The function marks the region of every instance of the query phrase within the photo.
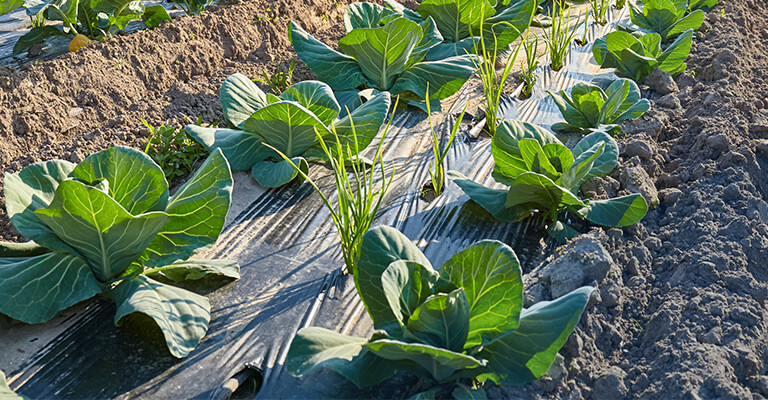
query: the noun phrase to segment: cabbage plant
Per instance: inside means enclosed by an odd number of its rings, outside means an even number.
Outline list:
[[[606,175],[616,167],[618,160],[618,146],[613,138],[605,132],[597,131],[586,136],[571,150],[564,146],[552,133],[538,126],[514,120],[505,120],[499,125],[490,145],[495,164],[492,175],[497,182],[509,186],[509,189],[492,189],[472,181],[458,172],[449,171],[449,177],[474,201],[480,205],[496,218],[503,221],[519,221],[538,214],[548,227],[548,233],[561,242],[579,233],[560,220],[560,214],[566,210],[573,216],[602,226],[621,227],[636,223],[644,217],[648,209],[646,201],[639,193],[606,200],[586,200],[578,197],[579,188],[587,179]]]
[[[14,0],[10,3],[17,6],[12,8],[0,6],[0,15],[11,11],[20,5],[25,6],[27,15],[33,18],[36,22],[29,32],[19,38],[13,49],[13,53],[19,53],[35,44],[42,43],[45,39],[56,36],[63,36],[71,39],[80,34],[94,40],[100,40],[113,35],[126,27],[129,22],[141,19],[147,27],[154,27],[162,21],[171,21],[170,17],[166,10],[160,5],[145,6],[142,1],[127,0],[25,0],[18,2]],[[58,21],[61,25],[46,24],[46,21]]]
[[[687,68],[685,61],[688,57],[692,44],[693,30],[687,30],[678,36],[675,41],[662,50],[661,43],[661,36],[656,33],[649,33],[639,37],[634,36],[626,32],[618,31],[612,32],[601,38],[596,40],[593,46],[593,55],[598,64],[603,68],[616,68],[617,75],[629,78],[639,83],[643,82],[647,76],[657,68],[676,76]]]
[[[701,26],[704,20],[705,14],[703,10],[696,10],[686,14],[688,10],[688,0],[645,0],[642,4],[642,9],[634,4],[630,4],[630,14],[632,23],[638,26],[642,32],[647,33],[655,32],[662,36],[662,42],[667,42],[684,32],[690,29],[695,30]]]
[[[430,17],[420,24],[395,15],[382,26],[367,28],[359,27],[353,29],[339,41],[340,52],[334,50],[311,36],[293,21],[290,26],[291,41],[298,56],[317,76],[319,80],[325,82],[335,91],[371,88],[421,100],[428,91],[432,99],[444,99],[457,92],[474,73],[473,56],[466,54],[434,61],[424,61],[425,56],[430,49],[441,43],[443,39]],[[359,23],[355,21],[353,27]]]
[[[461,378],[468,378],[508,385],[522,383],[537,379],[547,371],[583,313],[593,288],[583,286],[553,301],[539,303],[524,309],[522,275],[516,255],[510,247],[498,241],[482,240],[454,255],[436,271],[425,256],[405,235],[391,227],[376,227],[364,236],[355,282],[356,287],[376,330],[369,339],[343,335],[324,328],[310,327],[299,330],[290,347],[286,363],[287,371],[298,377],[321,368],[333,369],[359,387],[371,386],[389,378],[397,371],[406,371],[441,383]]]
[[[552,97],[567,123],[555,123],[551,128],[557,132],[571,132],[588,133],[594,130],[602,130],[612,133],[619,133],[621,129],[617,122],[638,118],[650,109],[650,102],[646,99],[641,99],[640,89],[634,81],[627,79],[620,79],[611,83],[605,91],[595,85],[587,83],[577,83],[571,90],[570,95],[563,91],[558,94],[547,92]]]
[[[227,78],[220,88],[220,99],[225,118],[229,128],[212,128],[190,125],[184,128],[191,136],[209,150],[221,149],[234,170],[250,170],[256,182],[265,187],[278,187],[286,184],[299,176],[298,169],[264,144],[271,146],[287,156],[304,172],[308,172],[308,159],[325,157],[318,138],[322,137],[335,142],[332,126],[345,143],[350,143],[354,135],[361,152],[372,141],[384,121],[390,106],[390,95],[386,92],[372,94],[369,100],[348,112],[350,105],[346,106],[343,112],[328,84],[316,81],[303,81],[290,86],[281,95],[266,94],[248,78],[238,73]]]
[[[353,3],[345,10],[345,27],[348,32],[356,28],[372,28],[394,15],[401,15],[417,23],[422,23],[430,18],[434,21],[443,39],[442,43],[432,47],[425,58],[431,60],[438,60],[449,57],[473,53],[482,34],[487,49],[506,48],[516,40],[530,25],[538,5],[538,0],[519,0],[515,1],[505,0],[496,1],[482,0],[423,0],[415,13],[395,1],[386,1],[387,8],[371,3]]]
[[[0,242],[0,313],[29,324],[47,322],[59,311],[97,295],[112,299],[117,305],[115,324],[120,325],[128,314],[144,313],[160,327],[172,356],[184,357],[195,348],[208,329],[210,305],[205,297],[167,283],[198,279],[210,275],[239,278],[239,266],[235,261],[189,259],[196,253],[211,246],[216,240],[223,226],[230,203],[232,180],[228,163],[220,151],[213,152],[192,177],[171,196],[162,169],[144,153],[127,147],[115,147],[92,155],[76,165],[62,159],[33,164],[16,173],[7,175],[5,181],[6,210],[14,227],[32,242],[19,244]]]

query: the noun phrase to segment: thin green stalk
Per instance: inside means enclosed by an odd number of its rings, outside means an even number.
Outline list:
[[[539,65],[539,58],[542,56],[537,54],[539,38],[535,36],[533,41],[529,40],[529,36],[527,34],[523,39],[523,48],[526,56],[525,63],[522,65],[520,77],[524,84],[521,93],[523,98],[531,97],[533,88],[538,78],[536,71]]]
[[[570,51],[570,44],[573,40],[576,34],[576,29],[581,19],[581,13],[577,19],[576,24],[570,26],[571,10],[570,6],[566,15],[564,8],[556,2],[552,4],[551,15],[551,26],[544,30],[544,38],[549,55],[552,69],[556,71],[561,70]]]
[[[603,25],[607,24],[607,13],[610,4],[610,0],[590,0],[589,4],[592,11],[592,14],[596,23]]]
[[[388,180],[385,175],[383,157],[383,144],[394,116],[394,111],[385,128],[370,166],[355,158],[361,151],[353,123],[351,143],[342,141],[333,126],[332,128],[333,138],[324,137],[316,131],[318,141],[332,170],[338,199],[335,205],[320,189],[316,183],[284,154],[270,145],[265,144],[291,164],[316,191],[329,211],[340,238],[342,251],[347,271],[355,275],[363,236],[369,229],[377,213],[382,201],[394,178],[394,167]],[[378,174],[382,176],[382,183],[378,189],[375,178]],[[349,166],[351,173],[347,171],[346,161],[350,161]],[[392,110],[396,109],[399,99],[397,99]],[[330,146],[325,141],[329,139],[333,140]],[[378,165],[379,172],[375,173]]]
[[[435,131],[431,115],[431,110],[429,98],[429,88],[427,84],[427,91],[425,96],[427,107],[427,112],[432,140],[432,148],[434,156],[434,165],[430,167],[429,172],[432,186],[436,197],[443,193],[445,181],[444,161],[454,140],[461,122],[468,106],[469,102],[466,103],[464,108],[455,123],[451,131],[450,135],[444,148],[440,148],[440,139],[439,134]]]
[[[498,111],[498,107],[505,84],[512,70],[512,68],[522,46],[522,41],[517,45],[513,55],[507,58],[506,63],[500,76],[496,72],[496,64],[498,57],[497,37],[494,35],[494,44],[491,50],[487,49],[483,35],[484,27],[480,27],[480,39],[474,43],[475,53],[482,55],[482,60],[472,60],[480,78],[482,85],[486,110],[486,127],[491,137],[495,134],[499,121],[497,117]],[[516,30],[515,27],[507,22],[503,22]]]

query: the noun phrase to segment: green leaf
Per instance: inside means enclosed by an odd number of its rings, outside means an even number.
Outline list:
[[[46,322],[55,316],[57,312],[89,298],[101,292],[101,288],[85,260],[73,255],[57,252],[53,252],[31,257],[0,257],[0,313],[29,324]]]
[[[513,210],[520,220],[530,215],[531,210],[537,210],[546,216],[552,217],[562,206],[572,206],[583,207],[586,205],[566,188],[558,185],[550,179],[543,175],[532,172],[527,172],[518,176],[510,187],[507,196],[505,206]]]
[[[574,164],[581,163],[591,156],[588,150],[592,148],[597,144],[602,143],[605,145],[602,153],[595,160],[589,172],[582,180],[582,182],[594,177],[604,176],[613,171],[617,164],[619,152],[618,145],[614,139],[609,134],[600,131],[596,131],[582,138],[573,149],[573,154],[575,158]]]
[[[161,330],[164,336],[169,350],[172,355],[179,358],[186,357],[198,344],[207,331],[210,318],[210,305],[207,298],[186,290],[155,281],[143,275],[139,275],[135,278],[125,281],[109,292],[109,296],[117,303],[117,309],[114,321],[117,326],[121,325],[125,316],[134,313],[142,313],[152,318]]]
[[[392,262],[400,260],[412,261],[430,269],[431,263],[416,246],[404,235],[392,227],[380,226],[371,229],[363,237],[359,258],[357,262],[357,271],[353,271],[356,289],[370,316],[376,329],[383,329],[393,325],[397,326],[398,322],[388,304],[382,285],[382,274]]]
[[[22,243],[4,242],[0,240],[0,258],[5,257],[31,257],[44,254],[50,252],[48,248],[41,246],[33,241]]]
[[[463,55],[448,58],[437,61],[424,61],[416,64],[411,68],[402,73],[391,89],[392,94],[399,94],[405,92],[411,92],[422,99],[429,85],[430,99],[444,99],[456,93],[472,75],[475,70],[473,62],[474,55]]]
[[[214,275],[236,279],[240,279],[240,267],[236,261],[223,259],[208,260],[196,259],[189,259],[175,262],[169,265],[158,268],[158,270],[152,274],[146,273],[146,275],[151,276],[158,275],[176,282],[181,282],[189,280],[196,280],[204,278],[210,275]]]
[[[6,380],[5,374],[0,370],[0,398],[7,400],[26,400],[27,398],[16,394],[16,393],[11,390]]]
[[[458,288],[449,293],[439,293],[428,297],[426,301],[417,307],[407,322],[407,331],[422,343],[460,353],[464,348],[469,330],[469,303],[463,288]]]
[[[439,274],[430,267],[426,267],[415,262],[403,260],[398,260],[391,263],[384,271],[381,276],[381,284],[387,302],[394,315],[403,328],[417,308],[425,302],[429,296],[439,293],[448,293],[458,288],[452,282],[441,278]]]
[[[455,171],[448,171],[446,175],[450,179],[460,187],[471,199],[482,207],[487,211],[495,218],[502,221],[511,222],[519,219],[519,215],[505,206],[508,190],[494,189],[488,188],[469,179],[465,176]]]
[[[595,143],[592,147],[588,149],[579,156],[578,162],[573,163],[569,169],[564,173],[561,180],[561,184],[568,189],[572,193],[577,194],[581,186],[585,180],[593,176],[591,173],[594,169],[594,164],[599,157],[601,157],[605,150],[605,143]]]
[[[214,244],[223,227],[230,204],[233,180],[229,166],[221,151],[213,151],[190,179],[171,197],[166,210],[169,219],[141,257],[147,266],[167,265],[175,261],[184,259]]]
[[[368,341],[362,338],[347,336],[319,327],[307,327],[299,330],[293,340],[287,355],[286,364],[286,370],[293,376],[300,377],[322,368],[330,369],[342,375],[360,388],[377,384],[394,375],[397,363],[377,357],[362,347]]]
[[[433,18],[440,32],[445,40],[451,42],[455,42],[471,36],[472,27],[480,27],[484,20],[492,16],[495,11],[491,2],[487,0],[424,0],[419,4],[418,11],[421,16]]]
[[[236,129],[226,129],[210,128],[193,125],[187,125],[184,130],[194,139],[205,147],[211,153],[220,149],[234,170],[250,170],[255,163],[277,155],[262,144],[263,138],[255,132],[244,131]]]
[[[592,207],[586,218],[591,222],[604,226],[619,227],[628,226],[640,221],[644,217],[648,210],[648,206],[642,195],[638,194],[625,196],[606,200],[591,200],[588,204]]]
[[[24,4],[25,0],[2,0],[0,3],[0,15],[8,14],[9,13],[20,7]]]
[[[50,25],[44,25],[46,26],[34,27],[18,39],[15,44],[12,51],[13,54],[18,54],[36,44],[43,43],[48,38],[56,36],[68,36],[56,26]]]
[[[346,33],[350,33],[353,29],[364,28],[372,28],[379,27],[382,19],[393,16],[398,14],[380,5],[368,2],[355,2],[347,6],[343,16],[343,20]]]
[[[703,22],[706,14],[701,10],[697,10],[677,21],[673,26],[669,27],[664,38],[668,40],[690,29],[695,30],[699,29]]]
[[[408,398],[408,400],[434,400],[436,399],[436,395],[441,391],[441,387],[436,387],[438,388],[433,388],[416,394]]]
[[[523,290],[522,275],[516,255],[510,247],[498,241],[482,240],[457,253],[441,266],[442,276],[463,288],[469,303],[470,315],[468,336],[464,350],[480,345],[484,337],[492,339],[506,332],[517,328],[519,315],[523,307]]]
[[[680,68],[684,66],[684,62],[687,58],[690,52],[692,45],[693,30],[687,30],[677,37],[677,39],[664,50],[658,58],[659,65],[658,66],[661,70],[672,74],[673,76],[683,71]]]
[[[54,198],[56,190],[61,182],[65,180],[76,165],[64,160],[53,160],[45,162],[36,163],[26,167],[19,172],[6,175],[4,191],[8,216],[11,222],[18,231],[26,237],[35,240],[40,244],[51,249],[60,250],[76,254],[74,250],[58,238],[48,226],[38,218],[34,211],[48,206]]]
[[[171,17],[170,16],[163,6],[158,4],[158,5],[147,6],[141,18],[147,27],[152,28],[157,26],[163,21],[170,21]]]
[[[357,140],[360,152],[362,151],[371,143],[383,124],[388,113],[391,104],[389,92],[380,92],[340,120],[334,122],[334,127],[342,145],[349,144],[353,146],[353,136],[357,135]],[[334,145],[336,140],[334,136],[331,141]],[[314,149],[319,154],[322,149]]]
[[[456,388],[452,391],[452,395],[454,399],[459,400],[485,400],[488,398],[486,392],[482,387],[475,389],[469,387],[462,384],[458,384]]]
[[[308,109],[293,101],[282,101],[270,104],[255,112],[244,124],[244,129],[258,134],[264,142],[272,146],[290,158],[300,155],[316,143],[316,130],[322,134],[330,134],[326,126]]]
[[[73,248],[87,261],[96,277],[102,282],[106,282],[121,274],[130,264],[134,262],[168,221],[168,215],[162,212],[151,212],[134,216],[100,189],[74,180],[66,180],[59,185],[54,198],[49,207],[36,210],[38,217],[50,227],[56,235]]]
[[[523,158],[518,145],[519,141],[527,138],[536,140],[540,145],[544,146],[551,143],[562,144],[552,133],[538,126],[517,120],[505,119],[498,125],[496,133],[492,139],[491,149],[494,160],[493,178],[498,182],[510,185],[519,174],[529,171],[528,166]]]
[[[75,167],[71,174],[72,177],[80,179],[91,184],[100,180],[106,179],[109,183],[108,188],[108,194],[131,214],[136,215],[151,211],[163,211],[167,204],[169,191],[163,170],[145,153],[129,147],[117,146],[99,152],[89,156]]]
[[[572,332],[586,306],[593,289],[589,287],[583,287],[550,302],[540,302],[522,312],[518,329],[511,332],[499,340],[485,346],[477,356],[488,360],[488,364],[483,374],[477,378],[483,382],[489,379],[498,384],[508,385],[525,383],[538,378],[548,371],[558,352]]]
[[[351,57],[336,51],[315,39],[295,23],[290,22],[290,39],[295,51],[301,60],[313,71],[320,81],[325,82],[335,90],[345,90],[352,89],[365,84],[367,80],[356,60]]]
[[[496,39],[495,44],[496,48],[501,49],[506,48],[521,36],[528,28],[538,7],[539,0],[524,0],[510,4],[485,21],[483,36],[486,43],[486,48],[490,49],[494,49],[494,36]]]
[[[485,361],[460,353],[420,343],[410,343],[389,339],[379,339],[363,345],[377,356],[389,360],[409,360],[423,367],[436,380],[440,381],[448,379],[455,373],[460,370],[477,368],[485,365]]]
[[[295,179],[299,174],[297,169],[295,169],[291,163],[285,160],[276,161],[276,162],[266,160],[255,163],[251,171],[252,175],[258,184],[264,187],[271,188],[276,188],[284,185]],[[308,174],[309,168],[308,163],[303,157],[294,157],[290,160],[295,164],[306,174]]]
[[[398,75],[404,71],[407,61],[415,47],[422,39],[423,33],[419,25],[405,18],[398,18],[379,28],[364,28],[353,30],[339,41],[339,47],[345,53],[353,57],[358,63],[361,69],[372,86],[380,90],[387,90],[392,87]]]
[[[422,30],[422,38],[413,50],[406,64],[406,70],[412,67],[416,64],[422,61],[431,50],[433,48],[443,42],[443,38],[439,31],[437,26],[432,18],[428,18],[419,24]]]
[[[292,85],[285,90],[279,97],[284,100],[294,101],[305,107],[321,121],[325,125],[329,125],[339,114],[340,108],[331,89],[327,84],[317,81],[303,81]]]
[[[254,113],[268,104],[265,93],[251,80],[241,73],[236,73],[226,78],[219,91],[220,101],[225,119],[232,127],[242,129],[245,121]]]

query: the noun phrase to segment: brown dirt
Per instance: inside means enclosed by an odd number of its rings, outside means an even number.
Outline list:
[[[516,388],[491,389],[491,397],[619,399],[623,398],[666,399],[762,399],[768,397],[768,242],[768,139],[768,10],[757,0],[721,0],[720,5],[710,12],[695,38],[687,72],[675,80],[680,91],[664,96],[649,90],[643,92],[655,105],[642,119],[625,124],[620,167],[597,188],[611,195],[638,179],[647,198],[657,196],[659,204],[638,224],[624,229],[599,230],[590,234],[608,250],[620,272],[599,280],[596,304],[590,306],[561,354],[565,356],[563,376]]]
[[[280,67],[285,70],[291,59],[296,59],[286,35],[288,21],[296,21],[322,41],[335,42],[343,35],[342,12],[349,1],[313,0],[298,2],[258,0],[244,2],[226,1],[210,8],[206,13],[194,17],[183,16],[154,29],[117,37],[88,47],[76,54],[69,53],[53,61],[25,66],[16,71],[5,68],[0,80],[0,169],[9,174],[35,162],[56,158],[78,162],[89,154],[114,145],[126,145],[143,148],[148,132],[141,122],[142,117],[156,127],[167,122],[183,127],[185,115],[209,122],[222,119],[217,90],[226,77],[236,72],[259,78],[264,71],[270,74]],[[4,197],[0,196],[0,240],[21,240],[7,218]],[[297,64],[294,81],[310,78],[308,69]]]
[[[764,169],[768,167],[768,9],[758,0],[721,0],[697,35],[689,62],[689,71],[675,80],[680,91],[664,96],[649,90],[643,94],[655,102],[651,111],[641,119],[624,125],[620,169],[595,187],[596,194],[611,194],[635,185],[659,205],[639,224],[623,229],[598,230],[590,235],[607,249],[620,272],[600,279],[596,298],[562,352],[565,358],[563,375],[520,387],[489,389],[490,398],[706,398],[768,398],[768,268],[768,177]],[[255,77],[294,58],[285,34],[287,21],[295,20],[326,42],[334,42],[344,33],[339,20],[344,6],[329,0],[289,1],[261,1],[221,4],[199,17],[181,17],[156,29],[116,38],[51,62],[28,66],[0,79],[0,167],[11,173],[33,162],[55,157],[79,161],[89,153],[117,144],[140,145],[145,133],[140,117],[158,125],[167,120],[180,125],[184,114],[210,121],[222,118],[217,93],[222,80],[236,71]],[[0,237],[18,240],[8,222],[0,199]],[[307,79],[309,72],[297,65],[296,80]],[[278,22],[257,20],[278,15]]]

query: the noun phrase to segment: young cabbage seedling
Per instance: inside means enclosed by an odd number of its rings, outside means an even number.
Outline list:
[[[705,17],[704,11],[700,10],[696,10],[687,14],[688,8],[688,0],[647,0],[643,2],[642,10],[637,5],[630,4],[630,14],[632,23],[639,27],[642,33],[656,33],[660,35],[663,43],[667,43],[688,30],[697,30],[702,24]],[[631,29],[631,27],[621,27],[624,29]]]
[[[620,79],[615,81],[604,91],[598,86],[587,83],[578,83],[571,90],[570,95],[563,91],[558,93],[546,92],[552,97],[567,123],[555,123],[551,128],[557,132],[576,132],[584,134],[597,130],[605,131],[614,134],[621,132],[621,128],[617,123],[624,120],[637,119],[650,109],[650,101],[641,98],[640,89],[634,81],[627,79]]]
[[[308,162],[314,159],[321,160],[327,158],[322,143],[323,139],[333,141],[336,134],[346,140],[355,140],[360,151],[369,145],[385,120],[390,104],[390,97],[388,92],[373,93],[364,104],[348,103],[350,108],[343,111],[330,87],[324,83],[316,81],[305,81],[294,84],[278,96],[264,93],[258,86],[242,74],[235,74],[225,79],[220,91],[221,105],[229,128],[215,128],[187,125],[185,129],[191,136],[209,150],[221,149],[235,170],[250,170],[257,183],[265,187],[280,187],[301,176],[308,171]],[[270,148],[275,148],[292,160],[290,164]]]
[[[468,101],[453,126],[450,134],[445,145],[440,147],[440,136],[434,129],[431,113],[429,98],[429,94],[427,91],[425,98],[427,101],[427,109],[428,119],[432,141],[432,147],[434,159],[434,164],[429,170],[432,187],[435,197],[442,195],[445,182],[445,176],[444,165],[445,159],[458,131],[469,103]]]
[[[612,32],[601,38],[596,40],[592,49],[594,58],[602,68],[616,68],[616,75],[632,79],[638,83],[642,83],[648,75],[657,68],[676,76],[685,70],[688,66],[684,62],[688,57],[692,44],[693,30],[687,30],[678,36],[676,40],[662,51],[660,34],[652,33],[637,37],[626,32],[618,31]]]
[[[563,242],[579,233],[559,219],[565,210],[571,215],[604,226],[620,227],[633,224],[644,217],[649,207],[640,193],[606,200],[585,200],[578,197],[579,188],[587,179],[606,175],[614,169],[618,161],[618,146],[613,138],[605,132],[597,131],[586,136],[571,150],[566,147],[550,132],[537,126],[514,120],[504,120],[490,144],[495,164],[492,177],[498,182],[509,186],[508,190],[492,189],[472,181],[456,171],[449,171],[448,175],[472,199],[496,218],[503,221],[517,221],[539,214],[551,237]]]
[[[356,275],[357,268],[356,263],[359,256],[363,236],[369,229],[376,215],[386,193],[394,177],[394,167],[388,180],[385,173],[383,158],[383,144],[395,113],[393,113],[383,132],[371,162],[369,163],[357,156],[362,150],[354,132],[355,124],[351,124],[353,133],[350,138],[342,137],[332,128],[334,141],[329,144],[318,135],[318,140],[332,170],[338,201],[335,206],[314,181],[309,177],[308,173],[298,168],[294,161],[278,149],[267,145],[300,173],[303,178],[312,185],[329,211],[340,238],[342,251],[347,272]],[[351,170],[351,177],[346,168],[347,164]],[[396,98],[394,110],[400,100]]]
[[[77,165],[61,160],[32,164],[18,173],[6,175],[5,184],[6,208],[11,221],[20,233],[34,241],[20,244],[0,242],[0,313],[27,323],[42,323],[54,317],[58,311],[99,294],[114,301],[117,307],[114,323],[119,326],[127,315],[138,312],[151,317],[161,329],[171,355],[184,358],[195,348],[208,329],[210,306],[207,299],[190,291],[153,279],[159,277],[176,282],[199,279],[212,274],[239,279],[239,265],[230,260],[198,260],[188,258],[214,244],[223,226],[230,203],[232,179],[227,160],[220,151],[213,152],[192,177],[171,196],[162,169],[144,153],[127,147],[115,147],[91,155]]]
[[[551,23],[549,29],[544,29],[544,38],[550,59],[550,65],[553,70],[558,71],[563,67],[570,51],[570,45],[574,38],[577,32],[576,28],[580,25],[581,13],[573,25],[570,24],[571,14],[571,9],[568,5],[563,6],[557,2],[553,2],[550,15]],[[566,15],[564,7],[569,8]],[[586,30],[586,19],[584,25]]]
[[[486,40],[485,48],[503,50],[513,44],[530,25],[538,5],[538,0],[501,1],[477,0],[427,0],[421,1],[415,13],[392,0],[385,0],[386,8],[370,3],[354,3],[348,7],[345,13],[345,22],[350,21],[347,32],[353,27],[374,27],[369,23],[376,20],[371,14],[378,13],[395,13],[420,24],[429,17],[434,20],[440,33],[443,38],[443,42],[430,49],[426,57],[429,60],[438,60],[470,53],[476,49],[476,43],[482,35]]]
[[[365,234],[354,284],[376,330],[369,339],[344,335],[319,327],[310,327],[299,330],[290,347],[286,362],[287,372],[299,377],[322,368],[334,370],[359,387],[371,386],[390,378],[396,371],[407,371],[440,383],[448,383],[467,378],[504,385],[520,384],[534,380],[546,373],[563,344],[578,322],[594,289],[590,287],[581,287],[553,301],[538,303],[529,308],[523,308],[523,282],[518,260],[513,250],[505,244],[491,240],[480,241],[457,253],[436,270],[425,256],[406,236],[391,227],[377,227]]]
[[[339,42],[340,52],[334,50],[311,36],[294,22],[290,23],[290,39],[299,58],[317,75],[318,79],[327,83],[335,92],[371,88],[410,98],[420,104],[428,84],[432,91],[432,96],[439,101],[456,93],[473,74],[476,56],[466,54],[433,61],[424,61],[427,52],[444,40],[430,16],[420,24],[403,17],[395,16],[379,27],[379,19],[371,24],[372,28],[361,27],[352,29]],[[432,109],[439,109],[439,102],[434,102]]]

